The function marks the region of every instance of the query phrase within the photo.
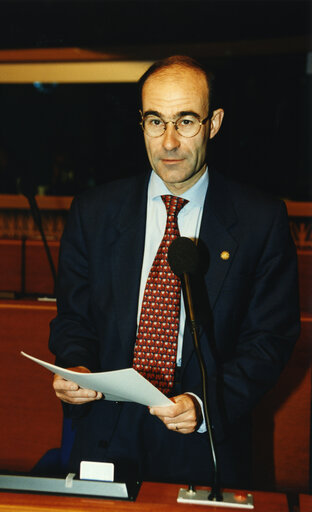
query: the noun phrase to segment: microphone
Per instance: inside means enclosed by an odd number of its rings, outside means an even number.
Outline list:
[[[183,292],[186,296],[186,300],[185,302],[186,308],[192,329],[197,329],[195,314],[192,297],[189,274],[195,274],[199,266],[199,259],[197,247],[191,239],[186,237],[179,237],[174,239],[168,250],[168,261],[172,271],[181,279],[182,283]]]
[[[168,252],[168,259],[171,269],[179,278],[182,274],[187,273],[195,274],[198,268],[199,264],[199,259],[198,252],[197,248],[195,244],[190,238],[184,237],[175,238],[169,247]]]
[[[191,239],[184,237],[177,237],[170,245],[168,251],[168,261],[172,271],[181,278],[184,297],[188,312],[195,351],[197,356],[201,374],[203,397],[203,404],[204,416],[206,424],[213,461],[213,471],[214,475],[212,488],[208,500],[213,501],[223,501],[223,497],[221,492],[219,480],[219,475],[210,419],[208,410],[207,387],[207,373],[205,365],[199,345],[198,334],[198,327],[196,323],[196,318],[193,304],[193,300],[190,282],[190,274],[195,274],[199,266],[199,257],[197,248],[195,244]],[[195,491],[190,488],[191,493]]]
[[[46,238],[43,228],[42,223],[41,213],[38,207],[35,195],[36,191],[36,188],[32,180],[26,182],[26,179],[22,179],[20,185],[22,194],[27,198],[30,208],[31,213],[35,223],[37,226],[40,233],[41,237],[47,257],[51,271],[53,279],[54,286],[54,290],[53,294],[55,295],[56,283],[56,272],[54,264],[48,244]]]

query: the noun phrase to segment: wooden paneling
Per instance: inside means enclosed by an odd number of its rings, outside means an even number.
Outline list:
[[[276,386],[265,396],[257,408],[254,415],[254,456],[255,466],[254,471],[257,488],[265,489],[288,490],[308,492],[309,486],[310,433],[311,425],[311,396],[312,316],[302,318],[302,333],[291,358]]]
[[[35,222],[26,197],[22,195],[12,194],[0,194],[0,239],[9,240],[20,240],[24,239],[33,240],[41,240],[41,235]],[[41,214],[41,220],[44,233],[47,240],[58,240],[61,238],[69,209],[72,201],[72,197],[66,196],[44,196],[36,195],[36,201]]]
[[[45,250],[41,241],[27,241],[25,245],[25,294],[53,294],[54,290],[54,285],[51,271]],[[59,247],[59,242],[55,241],[48,242],[48,244],[56,271],[57,271]]]
[[[29,240],[25,241],[23,246],[23,242],[19,240],[0,240],[0,291],[11,292],[15,292],[18,294],[23,294],[53,295],[54,285],[51,271],[42,241]],[[59,241],[49,241],[48,244],[56,270],[58,265]],[[24,264],[24,278],[22,274],[22,260]]]
[[[300,508],[300,512],[311,512],[312,510],[312,496],[310,495],[300,495],[299,500]]]
[[[0,240],[0,291],[12,291],[20,292],[22,289],[22,242],[19,240]]]
[[[0,470],[29,471],[33,466],[48,449],[60,446],[62,426],[62,412],[60,403],[56,398],[52,389],[52,374],[20,355],[21,350],[43,359],[53,362],[53,357],[48,348],[49,322],[56,314],[56,304],[39,303],[34,301],[25,302],[13,301],[5,302],[0,300],[0,356],[1,366],[0,405]]]
[[[308,250],[297,250],[298,260],[299,281],[300,297],[300,304],[301,310],[303,314],[312,314],[312,251]]]

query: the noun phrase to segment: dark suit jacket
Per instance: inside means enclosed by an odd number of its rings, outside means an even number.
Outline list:
[[[288,359],[299,332],[299,317],[296,254],[289,232],[285,203],[270,199],[257,192],[234,183],[211,171],[200,233],[201,273],[192,279],[200,326],[200,343],[208,374],[208,401],[223,485],[242,486],[249,484],[250,468],[250,413],[260,397],[274,384]],[[136,331],[137,306],[144,245],[148,175],[112,183],[87,192],[74,200],[62,241],[60,253],[57,318],[51,322],[50,347],[59,365],[68,366],[83,365],[96,372],[131,367]],[[108,402],[101,400],[86,406],[65,406],[65,413],[73,416],[77,430],[70,469],[76,470],[80,460],[114,460],[117,464],[117,473],[125,468],[138,471],[141,478],[174,481],[210,482],[212,469],[210,450],[206,435],[197,433],[186,435],[168,431],[159,420],[149,414],[147,408],[137,404]],[[190,391],[202,396],[199,367],[193,348],[190,331],[186,325],[184,338],[181,376],[175,393]],[[229,253],[229,259],[221,259],[222,250]]]

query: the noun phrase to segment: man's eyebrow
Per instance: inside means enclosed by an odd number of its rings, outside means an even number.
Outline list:
[[[184,116],[191,115],[199,119],[200,119],[201,116],[197,113],[193,111],[189,110],[190,111],[181,111],[175,114],[174,118],[176,118],[176,119]],[[163,116],[160,112],[152,110],[147,110],[147,111],[143,113],[143,116],[153,115],[158,117],[163,118]]]
[[[143,112],[143,116],[146,117],[144,116],[152,115],[156,116],[161,117],[161,114],[157,111],[149,110],[145,112]]]
[[[191,115],[199,119],[200,119],[200,115],[197,113],[193,111],[182,111],[177,114],[177,117],[181,117]]]

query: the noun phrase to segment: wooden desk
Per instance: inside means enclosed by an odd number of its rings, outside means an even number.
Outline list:
[[[208,506],[203,509],[200,505],[177,504],[177,497],[178,491],[181,486],[173,484],[168,484],[144,482],[140,490],[137,500],[133,502],[110,500],[56,496],[24,494],[4,493],[0,493],[0,511],[29,512],[60,512],[64,511],[69,512],[102,511],[127,512],[185,512],[205,510],[209,512],[219,512],[232,509],[221,507]],[[265,493],[258,491],[253,493],[254,497],[255,512],[288,512],[287,500],[285,495],[274,493]]]

